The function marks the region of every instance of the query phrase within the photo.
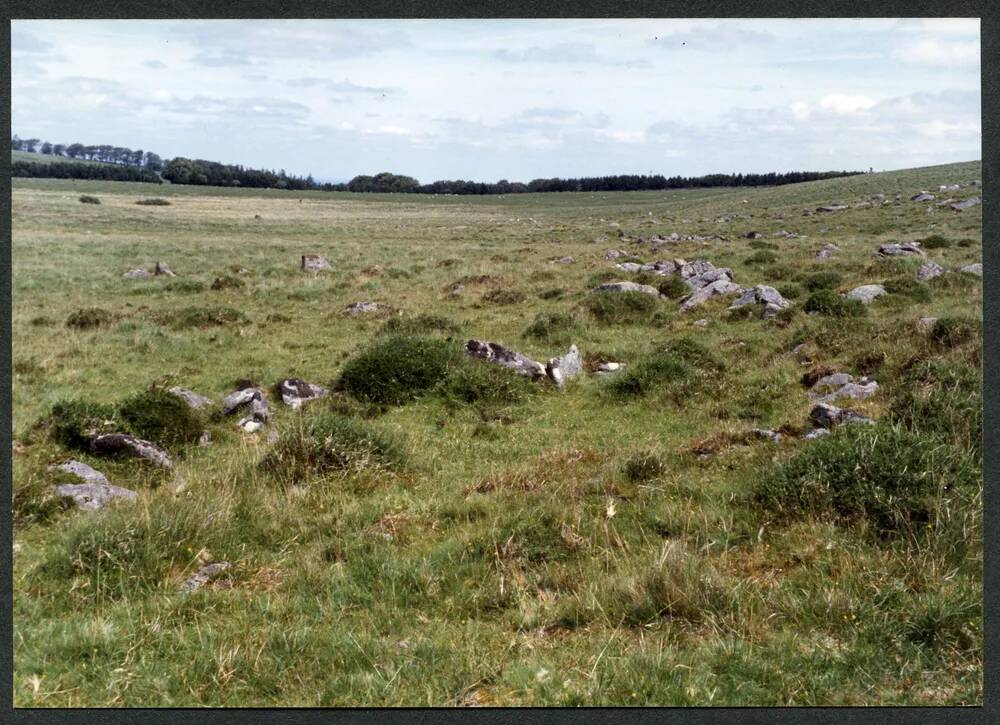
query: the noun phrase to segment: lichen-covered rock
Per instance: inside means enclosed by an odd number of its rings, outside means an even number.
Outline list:
[[[980,203],[980,198],[974,197],[963,201],[951,204],[950,208],[956,211],[962,211],[977,205]]]
[[[564,387],[565,380],[579,375],[583,369],[583,360],[576,345],[574,343],[565,355],[551,358],[546,365],[546,373],[553,382],[560,388]]]
[[[729,306],[730,311],[750,304],[763,305],[772,316],[782,309],[788,308],[792,304],[773,287],[766,285],[757,285],[747,290]]]
[[[467,342],[465,347],[466,353],[472,357],[491,363],[502,365],[520,374],[533,378],[546,377],[546,367],[538,362],[533,360],[522,354],[508,349],[497,343],[472,339]]]
[[[825,261],[833,257],[837,252],[841,251],[840,248],[833,244],[827,243],[815,254],[815,259],[819,261]]]
[[[237,425],[246,432],[255,432],[261,428],[268,422],[270,415],[268,404],[262,393],[259,391],[249,400],[249,414],[240,420]]]
[[[720,279],[696,290],[683,301],[680,307],[681,311],[686,312],[702,304],[709,299],[716,297],[742,293],[743,288],[727,279]]]
[[[846,298],[851,299],[858,300],[867,305],[874,301],[876,298],[886,294],[885,288],[879,284],[871,284],[857,287],[853,289],[846,294]]]
[[[367,301],[360,301],[347,305],[344,309],[344,314],[354,317],[368,314],[381,313],[392,309],[387,305],[382,303]]]
[[[230,563],[225,561],[205,565],[201,568],[184,582],[181,588],[182,592],[187,593],[193,592],[199,589],[213,579],[230,568]]]
[[[641,270],[643,265],[633,262],[625,262],[613,265],[618,269],[631,273],[635,273]]]
[[[717,268],[710,262],[703,260],[697,260],[690,262],[677,261],[677,271],[692,290],[698,290],[718,281],[732,281],[732,270],[727,268]]]
[[[93,454],[104,456],[132,457],[145,459],[166,468],[173,468],[173,462],[165,451],[153,443],[128,434],[120,433],[111,433],[97,436],[91,440],[90,449]]]
[[[312,272],[317,272],[333,268],[327,259],[319,255],[311,254],[301,255],[301,262],[300,267],[301,271]]]
[[[814,406],[809,415],[810,421],[819,427],[829,429],[840,425],[851,424],[873,424],[874,420],[850,410],[840,408],[828,403],[819,403]]]
[[[942,275],[946,270],[940,265],[932,261],[923,263],[917,273],[917,279],[920,281],[928,281]]]
[[[828,205],[817,207],[816,210],[818,212],[823,212],[827,213],[840,211],[845,210],[850,206],[841,204],[842,205]]]
[[[803,439],[808,440],[813,440],[830,434],[830,430],[826,428],[815,428],[802,435]]]
[[[222,401],[222,412],[226,415],[230,415],[243,407],[248,406],[255,397],[263,397],[263,391],[256,387],[248,386],[227,395]]]
[[[575,259],[571,256],[565,256],[553,261],[553,263],[562,264],[571,264],[575,263]]]
[[[157,261],[155,265],[154,271],[154,275],[161,276],[176,277],[176,273],[172,272],[166,263],[162,261]]]
[[[960,270],[961,272],[977,276],[982,277],[983,273],[983,267],[982,263],[974,263],[961,267]]]
[[[290,407],[297,409],[305,402],[328,395],[330,390],[322,386],[310,383],[298,378],[281,380],[278,386],[283,402]]]
[[[783,436],[778,432],[768,429],[752,429],[751,433],[756,439],[769,441],[773,443],[777,443],[781,441]]]
[[[911,197],[909,201],[916,202],[923,202],[935,200],[935,196],[931,194],[925,192],[921,192]]]
[[[602,284],[592,290],[592,293],[636,292],[647,294],[659,297],[660,293],[656,288],[649,285],[644,285],[628,281],[619,281]]]
[[[128,271],[122,275],[124,278],[135,279],[145,279],[153,277],[153,274],[147,270],[142,268],[137,268]]]
[[[884,257],[913,255],[924,256],[925,252],[917,242],[907,242],[903,243],[898,243],[884,244],[879,246],[876,256]]]
[[[193,409],[199,409],[211,405],[213,401],[206,397],[186,389],[178,387],[172,387],[167,390],[171,394],[182,399],[187,405]]]
[[[604,256],[604,260],[611,261],[620,258],[620,257],[629,256],[628,252],[618,249],[613,249],[607,251]]]
[[[878,382],[866,377],[856,380],[852,375],[845,373],[836,373],[822,377],[815,382],[808,396],[813,400],[820,402],[829,402],[840,398],[865,399],[875,394],[879,388]]]
[[[128,489],[112,485],[104,474],[79,461],[72,460],[52,467],[52,468],[75,476],[84,482],[80,484],[63,484],[55,486],[55,492],[57,496],[69,498],[80,508],[86,510],[99,510],[112,501],[120,499],[127,500],[134,500],[138,497],[136,492]]]

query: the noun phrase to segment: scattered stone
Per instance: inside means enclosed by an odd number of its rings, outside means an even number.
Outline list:
[[[210,431],[205,429],[199,439],[198,445],[204,447],[211,445],[211,435]]]
[[[809,431],[802,436],[804,440],[813,440],[830,434],[830,430],[826,428],[816,428]]]
[[[768,319],[792,304],[773,287],[766,285],[757,285],[752,288],[745,290],[741,296],[732,303],[728,309],[733,310],[747,305],[754,304],[764,306],[764,317]]]
[[[676,262],[665,260],[660,260],[649,264],[645,264],[640,267],[640,271],[649,272],[660,276],[664,276],[676,273],[679,268]]]
[[[894,256],[916,255],[923,256],[926,254],[917,242],[907,242],[900,244],[896,243],[880,245],[875,256],[889,257]]]
[[[182,592],[189,593],[196,591],[213,579],[230,568],[230,562],[223,561],[206,565],[201,568],[184,582],[181,588]]]
[[[939,185],[939,191],[947,191],[958,190],[961,188],[960,184],[953,184],[949,185]]]
[[[758,439],[769,441],[773,443],[779,443],[782,439],[782,435],[775,431],[768,429],[752,429],[751,434]]]
[[[546,367],[522,354],[508,349],[497,343],[472,339],[466,343],[466,353],[471,356],[487,362],[498,364],[508,368],[520,374],[533,378],[546,377]]]
[[[625,262],[614,265],[617,269],[620,269],[626,272],[633,273],[639,272],[642,268],[643,265],[633,262]]]
[[[131,490],[111,485],[106,476],[88,465],[78,461],[72,460],[51,468],[76,476],[85,482],[81,484],[62,484],[55,487],[55,495],[72,499],[76,506],[85,510],[99,510],[112,501],[118,499],[133,500],[137,499],[137,493]]]
[[[817,212],[823,212],[827,213],[840,211],[848,209],[850,207],[847,205],[827,205],[815,208]]]
[[[869,304],[879,297],[886,294],[885,288],[879,284],[871,284],[857,287],[848,292],[845,296],[849,299],[859,300],[864,304]]]
[[[820,261],[824,261],[833,257],[835,253],[841,251],[840,248],[833,244],[826,244],[816,253],[815,258]]]
[[[806,341],[795,346],[787,355],[795,359],[802,364],[810,364],[819,353],[819,349],[816,344],[810,341]]]
[[[920,281],[927,281],[940,276],[946,271],[942,266],[934,262],[930,261],[922,264],[917,273],[917,279]]]
[[[166,468],[173,468],[173,462],[165,451],[152,443],[124,433],[111,433],[97,436],[91,440],[90,451],[96,455],[134,457],[148,460]]]
[[[159,276],[163,276],[176,277],[176,274],[172,272],[165,262],[161,261],[157,261],[154,268],[154,275]]]
[[[566,379],[579,375],[583,369],[583,362],[577,346],[573,344],[565,355],[551,358],[545,366],[546,373],[560,389],[564,387]]]
[[[959,201],[955,198],[946,198],[948,199],[941,200],[937,202],[937,206],[946,206]]]
[[[709,299],[715,297],[742,293],[745,289],[727,279],[720,279],[696,290],[683,301],[680,307],[681,311],[686,312],[702,304]]]
[[[677,260],[678,270],[682,278],[692,290],[699,290],[718,281],[725,281],[732,282],[732,270],[728,268],[717,268],[710,262],[703,260],[696,260],[689,263]]]
[[[973,263],[960,268],[960,271],[964,273],[971,274],[982,277],[983,273],[983,268],[982,263]]]
[[[319,385],[308,383],[301,379],[295,378],[282,380],[278,386],[283,402],[294,409],[298,409],[305,402],[325,396],[329,394],[329,390]]]
[[[620,257],[629,256],[629,253],[625,251],[617,249],[613,249],[607,251],[604,256],[604,260],[611,261],[620,258]]]
[[[353,317],[368,314],[377,313],[390,310],[390,306],[382,303],[366,301],[359,301],[348,305],[343,309],[344,314]]]
[[[751,240],[758,240],[763,238],[763,235],[761,233],[754,231],[746,233],[745,238]]]
[[[565,256],[553,261],[553,263],[562,264],[571,264],[575,263],[575,259],[571,256]]]
[[[936,323],[939,318],[931,316],[921,317],[918,321],[918,328],[924,331],[929,330]]]
[[[301,271],[318,272],[324,270],[333,269],[328,260],[319,255],[311,254],[301,255]]]
[[[878,382],[863,376],[860,380],[855,381],[854,377],[846,373],[836,373],[819,379],[814,385],[812,390],[808,395],[811,400],[823,402],[828,402],[845,397],[859,400],[869,398],[879,390]]]
[[[235,412],[239,409],[250,404],[255,397],[263,397],[263,391],[251,383],[247,386],[240,386],[240,389],[226,396],[222,401],[222,411],[224,415],[229,415]]]
[[[706,317],[693,322],[692,325],[702,327],[706,327],[709,325],[709,321]]]
[[[626,367],[626,363],[616,362],[604,362],[599,364],[598,364],[594,373],[595,375],[600,376],[606,375],[618,372],[622,370]]]
[[[237,422],[237,426],[246,432],[251,433],[258,431],[269,421],[269,407],[267,401],[259,390],[249,401],[249,414]]]
[[[873,424],[874,420],[850,410],[840,408],[828,403],[819,403],[814,406],[809,415],[810,421],[819,427],[829,429],[839,425],[860,423]]]
[[[129,271],[123,274],[123,278],[138,279],[145,279],[150,278],[153,276],[148,270],[140,268],[136,268]]]
[[[963,201],[951,204],[950,208],[956,211],[961,211],[975,206],[980,203],[980,198],[974,197]]]
[[[656,288],[649,285],[644,285],[628,281],[620,281],[602,284],[592,290],[592,293],[631,292],[639,292],[659,297],[660,293]]]
[[[910,198],[910,201],[917,202],[923,202],[935,200],[935,196],[926,192],[922,192]]]
[[[199,409],[211,405],[213,401],[206,397],[189,390],[178,387],[172,387],[167,390],[171,394],[182,399],[187,405],[193,409]]]

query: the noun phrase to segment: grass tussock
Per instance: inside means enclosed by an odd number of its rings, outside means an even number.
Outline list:
[[[135,204],[143,206],[168,206],[172,204],[169,200],[162,198],[146,198],[135,201]]]
[[[201,414],[187,405],[182,399],[158,387],[154,387],[129,397],[120,403],[117,409],[118,417],[124,422],[129,432],[141,438],[169,448],[197,443],[205,428],[205,422]]]
[[[335,387],[363,400],[378,404],[401,405],[432,390],[447,377],[451,371],[464,361],[464,356],[458,344],[436,338],[417,336],[391,336],[377,340],[345,365]]]
[[[580,332],[581,328],[580,322],[574,314],[563,312],[542,312],[537,315],[532,323],[525,331],[524,336],[534,339],[555,344],[564,344],[569,342],[572,335]]]
[[[660,307],[658,299],[652,295],[639,292],[607,292],[590,294],[583,304],[596,321],[606,325],[616,325],[637,324],[649,321],[653,315]]]
[[[812,293],[805,301],[803,306],[804,312],[813,313],[834,317],[860,317],[866,315],[867,311],[863,303],[859,300],[849,299],[842,297],[832,290],[828,289],[821,289]]]
[[[109,325],[116,320],[116,316],[111,312],[101,308],[89,307],[76,310],[67,317],[65,326],[80,330],[87,330]]]
[[[233,308],[222,306],[190,306],[167,315],[168,320],[172,326],[178,329],[203,328],[245,324],[249,323],[249,319],[241,312]]]
[[[79,198],[79,202],[85,204],[101,204],[101,201],[98,197],[90,195],[81,195]]]
[[[439,334],[447,335],[459,332],[460,327],[452,320],[443,316],[431,314],[421,314],[414,316],[398,316],[388,319],[379,330],[378,335],[401,335],[406,336]]]

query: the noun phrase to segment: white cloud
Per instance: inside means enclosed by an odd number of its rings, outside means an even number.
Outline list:
[[[923,136],[931,138],[943,138],[947,137],[981,135],[981,123],[978,121],[965,121],[951,122],[940,120],[935,120],[927,123],[916,125],[917,131]]]
[[[980,46],[978,41],[947,41],[931,38],[923,38],[911,44],[899,46],[893,54],[896,58],[905,62],[926,65],[944,67],[975,66],[980,63]]]
[[[809,119],[811,113],[809,104],[802,101],[798,101],[793,103],[790,108],[794,119],[798,121],[804,121]]]
[[[819,102],[820,107],[830,111],[838,115],[852,115],[869,109],[876,105],[877,101],[869,97],[862,95],[831,94],[821,98]]]

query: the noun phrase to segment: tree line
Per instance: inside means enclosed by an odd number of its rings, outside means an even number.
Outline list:
[[[155,153],[107,145],[53,144],[35,139],[19,139],[15,134],[11,143],[11,149],[94,161],[104,162],[108,167],[55,163],[46,164],[20,161],[13,164],[13,176],[105,179],[160,182],[161,178],[176,184],[297,190],[348,191],[358,193],[407,193],[453,195],[487,195],[552,192],[665,190],[686,188],[772,186],[856,175],[864,172],[850,171],[714,174],[693,177],[654,175],[620,175],[596,177],[535,179],[526,183],[503,180],[491,183],[460,180],[440,180],[424,185],[413,177],[386,172],[373,175],[358,175],[345,184],[316,182],[310,174],[304,177],[287,174],[284,170],[257,169],[205,160],[178,157],[165,161]]]
[[[124,147],[103,144],[99,145],[86,145],[79,143],[64,144],[60,143],[55,144],[35,138],[29,139],[21,139],[15,134],[11,140],[11,150],[83,160],[130,167],[145,168],[155,172],[163,169],[163,160],[158,154],[141,150],[134,150]]]

